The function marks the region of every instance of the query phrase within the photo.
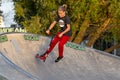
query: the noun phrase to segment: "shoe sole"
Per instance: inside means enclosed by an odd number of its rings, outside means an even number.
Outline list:
[[[45,62],[46,59],[40,58],[42,57],[38,54],[37,53],[35,57],[40,59],[41,61]]]

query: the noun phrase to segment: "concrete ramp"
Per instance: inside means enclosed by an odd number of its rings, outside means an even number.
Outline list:
[[[58,50],[57,45],[48,57],[45,63],[44,63],[38,59],[35,58],[36,53],[38,53],[43,54],[44,52],[48,47],[51,39],[47,37],[39,36],[39,40],[38,41],[32,40],[25,40],[24,35],[32,35],[34,34],[15,33],[11,34],[6,34],[8,41],[4,42],[1,42],[0,45],[1,56],[0,58],[2,61],[7,59],[7,61],[5,61],[6,66],[10,66],[10,69],[12,69],[13,72],[9,71],[7,72],[8,74],[11,73],[15,75],[16,76],[17,75],[15,71],[23,77],[20,80],[27,80],[28,78],[34,80],[120,80],[120,58],[109,54],[92,49],[88,48],[87,47],[85,51],[76,50],[65,46],[65,48],[64,52],[65,56],[60,62],[56,63],[53,61],[57,58],[58,52]],[[7,71],[3,68],[3,71]],[[14,80],[14,79],[8,79],[10,80]],[[4,65],[2,64],[0,63],[0,65]],[[18,80],[18,79],[19,78],[15,79],[16,80]],[[10,78],[11,76],[8,75]],[[1,58],[5,58],[3,59],[1,59]],[[8,68],[9,70],[9,67],[7,67]],[[5,75],[6,77],[6,74],[4,74]],[[14,68],[15,66],[15,70]],[[1,70],[0,72],[1,74]]]
[[[0,75],[0,80],[32,80],[35,78],[33,77],[29,74],[25,72],[21,69],[17,67],[12,63],[8,61],[9,60],[4,57],[3,58],[3,54],[2,56],[0,52],[0,73],[1,77]]]

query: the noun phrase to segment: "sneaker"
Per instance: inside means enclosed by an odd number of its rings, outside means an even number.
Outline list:
[[[37,58],[40,58],[40,55],[38,54],[37,53],[35,57]]]
[[[59,62],[63,57],[58,57],[55,61],[55,62]]]
[[[45,54],[40,55],[40,59],[44,61],[45,63],[45,61],[48,56],[49,55],[45,53]]]

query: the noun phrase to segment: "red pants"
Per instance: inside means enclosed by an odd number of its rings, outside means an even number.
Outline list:
[[[57,36],[61,33],[59,31],[52,41],[49,48],[45,53],[50,54],[50,53],[58,42],[59,42],[58,47],[59,53],[59,57],[63,57],[64,44],[68,41],[70,37],[68,36],[64,36],[64,35],[60,38]]]

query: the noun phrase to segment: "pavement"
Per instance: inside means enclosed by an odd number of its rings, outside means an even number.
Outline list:
[[[0,74],[9,80],[120,80],[120,58],[118,57],[104,52],[89,48],[85,47],[87,48],[83,51],[84,50],[78,50],[68,47],[65,46],[64,53],[64,57],[60,62],[56,63],[53,61],[57,58],[58,54],[58,47],[57,45],[48,57],[45,63],[35,58],[36,53],[43,54],[48,47],[49,47],[49,43],[51,40],[51,38],[43,36],[39,36],[38,34],[39,39],[38,41],[30,40],[26,40],[24,39],[24,35],[36,35],[34,34],[16,33],[12,33],[10,34],[3,34],[6,35],[8,37],[8,41],[4,42],[0,42]]]

